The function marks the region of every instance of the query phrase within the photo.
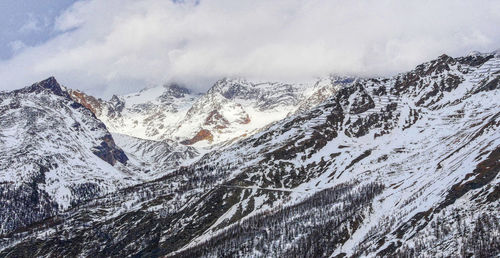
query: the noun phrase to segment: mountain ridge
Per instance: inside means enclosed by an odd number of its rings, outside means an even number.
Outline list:
[[[139,92],[119,97],[115,95],[110,101],[102,101],[78,91],[70,90],[71,96],[78,102],[89,107],[113,132],[151,140],[162,140],[166,139],[195,144],[206,137],[195,137],[200,133],[211,136],[211,141],[200,143],[200,147],[205,147],[230,141],[235,138],[248,136],[270,123],[284,118],[291,112],[300,112],[320,103],[335,91],[338,83],[332,79],[324,79],[320,88],[317,81],[309,90],[306,85],[299,85],[279,83],[253,83],[243,79],[235,79],[225,78],[218,81],[204,94],[196,94],[184,87],[174,84],[144,89]]]
[[[214,257],[229,256],[262,257],[299,256],[312,257],[407,256],[465,256],[490,257],[500,254],[499,192],[500,108],[498,100],[500,93],[500,57],[496,54],[474,54],[455,58],[444,55],[418,66],[413,70],[390,77],[356,79],[345,83],[318,105],[289,115],[236,142],[199,153],[200,157],[157,178],[133,185],[82,203],[78,207],[34,225],[27,226],[0,239],[0,255],[22,256],[32,249],[38,254],[157,257]]]

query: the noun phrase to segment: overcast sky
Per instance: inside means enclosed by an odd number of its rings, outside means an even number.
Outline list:
[[[53,30],[53,23],[56,17],[63,11],[76,1],[62,0],[17,0],[13,1],[5,0],[0,0],[0,59],[4,60],[10,58],[25,46],[28,45],[32,46],[40,44],[57,35],[56,31]]]
[[[394,74],[408,70],[421,63],[445,53],[455,56],[465,55],[473,50],[488,52],[500,48],[500,1],[496,0],[371,0],[330,0],[289,0],[285,1],[251,0],[170,1],[166,0],[90,0],[80,1],[58,0],[0,0],[0,90],[9,90],[25,86],[53,75],[64,85],[106,98],[115,93],[121,94],[170,81],[177,81],[199,90],[204,90],[221,77],[243,77],[258,80],[305,81],[331,73],[366,76]]]

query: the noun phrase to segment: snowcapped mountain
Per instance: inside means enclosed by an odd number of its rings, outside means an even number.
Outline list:
[[[124,135],[112,135],[103,123],[94,115],[109,110],[100,105],[102,101],[61,86],[53,77],[16,91],[0,93],[0,175],[0,193],[1,207],[4,212],[0,216],[0,233],[9,232],[18,228],[44,219],[88,200],[116,190],[162,176],[181,165],[184,161],[193,159],[200,154],[193,148],[171,141],[157,141],[140,139]],[[74,101],[75,97],[84,97],[80,103]]]
[[[102,122],[98,120],[90,110],[72,100],[68,94],[53,77],[33,85],[13,92],[0,93],[0,205],[2,211],[0,215],[0,232],[6,232],[51,216],[58,212],[78,203],[128,185],[139,183],[134,167],[128,164],[128,156],[118,147]]]
[[[194,128],[193,133],[200,129],[209,131],[216,142],[218,138],[212,131],[225,124],[227,130],[247,115],[252,119],[252,112],[270,112],[281,107],[294,107],[288,116],[233,144],[221,146],[159,178],[119,190],[81,204],[78,209],[61,211],[49,220],[25,226],[0,238],[0,256],[24,256],[34,253],[40,256],[57,256],[218,257],[230,256],[247,257],[417,257],[455,256],[494,257],[500,255],[500,187],[500,55],[496,53],[474,53],[468,56],[456,58],[444,55],[418,66],[414,70],[391,77],[349,80],[332,79],[315,84],[315,93],[299,98],[294,85],[274,84],[254,85],[244,81],[220,81],[208,93],[194,101],[182,118]],[[144,148],[144,140],[114,134],[117,146],[122,146],[130,163],[143,159],[147,163],[166,162],[162,151],[170,148],[191,147],[153,141]],[[328,95],[320,105],[308,106],[307,99],[321,99]],[[2,130],[2,141],[7,143],[13,134]],[[332,96],[323,86],[338,85]],[[0,103],[3,107],[12,103],[3,96]],[[213,123],[203,124],[207,115]],[[218,110],[219,114],[210,115],[212,110]]]
[[[234,179],[221,183],[221,188],[231,187],[237,196],[211,194],[211,203],[226,203],[232,198],[237,198],[223,213],[212,211],[215,217],[205,231],[185,245],[178,256],[216,256],[242,253],[246,256],[293,256],[307,252],[307,256],[405,256],[415,254],[426,256],[469,254],[486,257],[499,252],[499,226],[497,222],[500,216],[498,199],[500,138],[498,128],[500,124],[499,85],[500,60],[498,55],[477,55],[456,59],[446,56],[420,66],[411,72],[394,77],[359,80],[341,90],[327,102],[314,110],[278,123],[238,145],[206,157],[207,163],[228,164],[238,162],[239,166],[226,175]],[[195,224],[204,218],[194,215],[191,221]],[[207,207],[193,207],[197,212]],[[481,240],[475,239],[479,233]]]
[[[199,94],[194,94],[189,90],[178,85],[173,84],[158,87],[145,89],[139,92],[119,97],[115,95],[108,101],[104,101],[74,90],[69,90],[71,96],[78,102],[92,110],[100,120],[104,122],[111,132],[128,135],[139,138],[153,140],[160,140],[165,132],[173,129],[178,121],[184,117],[187,111],[199,96]]]
[[[331,77],[317,82],[312,86],[307,84],[263,83],[254,83],[241,79],[224,79],[217,82],[206,94],[196,101],[179,124],[176,130],[165,136],[177,139],[189,139],[183,143],[193,144],[202,139],[207,139],[209,143],[220,143],[243,138],[253,134],[273,122],[278,121],[299,110],[303,111],[321,103],[334,93],[344,83],[349,82],[348,78],[343,82],[338,78]]]
[[[217,82],[204,94],[196,94],[187,89],[175,84],[146,89],[139,92],[123,96],[115,96],[109,101],[103,101],[74,90],[69,90],[70,94],[74,99],[94,112],[98,118],[104,122],[111,132],[149,140],[171,140],[198,147],[210,146],[246,137],[254,133],[273,122],[283,119],[290,114],[298,111],[302,112],[320,103],[335,92],[343,84],[348,83],[350,79],[343,79],[339,77],[330,77],[321,80],[312,85],[302,84],[267,83],[254,83],[241,79],[223,79]]]

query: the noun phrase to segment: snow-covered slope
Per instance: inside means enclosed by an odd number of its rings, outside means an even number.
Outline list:
[[[90,110],[72,100],[64,89],[63,90],[53,77],[25,88],[11,92],[0,93],[0,206],[2,211],[0,215],[0,232],[8,231],[52,215],[77,203],[117,189],[121,187],[137,183],[140,177],[134,172],[136,168],[127,165],[128,158],[122,150],[116,146],[112,137],[102,122],[98,120]]]
[[[103,121],[111,132],[123,134],[143,139],[160,140],[165,132],[173,130],[178,122],[183,118],[188,110],[199,96],[187,89],[175,84],[171,84],[152,88],[145,89],[139,92],[119,97],[115,95],[109,101],[97,100],[93,97],[77,91],[69,90],[72,97],[80,103],[89,107],[101,121]]]
[[[359,79],[347,82],[323,103],[303,112],[297,112],[240,141],[204,154],[201,159],[153,181],[120,190],[82,205],[81,209],[68,211],[50,221],[27,227],[0,240],[0,255],[23,256],[29,250],[39,255],[208,257],[346,257],[375,256],[398,257],[423,257],[456,256],[495,257],[500,254],[500,210],[499,195],[500,175],[500,56],[496,53],[453,58],[445,55],[418,66],[412,71],[387,78]],[[53,228],[63,228],[56,234]]]
[[[186,146],[170,140],[158,141],[141,139],[121,134],[112,134],[116,144],[122,148],[131,161],[135,162],[136,166],[147,169],[145,172],[150,179],[164,175],[170,171],[177,169],[181,166],[189,164],[191,162],[200,155],[198,150],[190,146]]]
[[[426,257],[462,255],[490,256],[499,253],[500,215],[498,189],[500,182],[500,64],[500,55],[486,54],[454,59],[445,55],[419,66],[413,71],[390,78],[359,80],[337,92],[329,101],[312,111],[292,117],[239,144],[206,157],[204,162],[222,164],[241,164],[229,173],[233,179],[222,184],[240,190],[237,199],[196,238],[190,241],[178,255],[183,256],[218,256],[230,254],[248,256],[287,256],[304,255],[312,257],[323,256],[413,256],[417,254]],[[229,202],[229,197],[212,194],[212,202]],[[204,218],[195,213],[192,218],[194,224]],[[205,207],[195,207],[199,212]]]
[[[336,91],[342,84],[349,83],[349,80],[335,77],[328,77],[311,84],[254,83],[241,79],[223,79],[217,82],[205,94],[196,94],[187,89],[175,84],[146,89],[139,92],[123,96],[115,96],[109,101],[103,101],[74,90],[69,90],[70,95],[77,101],[92,110],[99,119],[103,121],[111,132],[127,135],[138,138],[153,140],[171,140],[198,147],[209,146],[248,136],[263,128],[271,123],[282,119],[294,112],[302,112],[322,102]]]
[[[334,93],[341,85],[350,81],[333,77],[321,80],[312,85],[304,84],[262,83],[254,83],[241,79],[224,79],[219,81],[203,96],[195,102],[186,115],[179,123],[177,129],[164,136],[169,138],[180,139],[190,139],[184,143],[192,144],[197,143],[191,139],[200,132],[205,132],[208,140],[197,145],[221,143],[238,138],[248,137],[273,122],[278,121],[299,110],[304,111],[321,103]]]

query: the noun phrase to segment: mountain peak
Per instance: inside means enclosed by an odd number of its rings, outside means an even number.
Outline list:
[[[163,87],[167,88],[166,92],[162,95],[167,95],[172,96],[176,98],[181,98],[185,96],[187,94],[191,94],[191,90],[188,89],[181,85],[176,83],[173,83],[171,84],[166,85]]]
[[[113,94],[110,100],[110,102],[120,102],[120,99],[117,95]]]
[[[45,89],[49,89],[50,90],[56,94],[58,94],[58,95],[63,91],[60,85],[55,78],[56,77],[51,76],[51,77],[34,84]]]
[[[209,89],[208,93],[213,93],[217,92],[221,94],[225,97],[229,99],[230,99],[236,95],[236,93],[245,89],[249,90],[247,89],[252,85],[245,80],[243,79],[237,79],[229,78],[225,77],[225,78],[219,80]]]
[[[438,61],[440,61],[448,63],[452,62],[455,60],[452,57],[446,54],[443,54],[438,57]]]
[[[20,92],[33,93],[31,92],[39,93],[47,90],[52,93],[56,95],[68,98],[71,98],[68,94],[61,86],[53,76],[50,77],[18,91],[13,91],[16,92]]]

